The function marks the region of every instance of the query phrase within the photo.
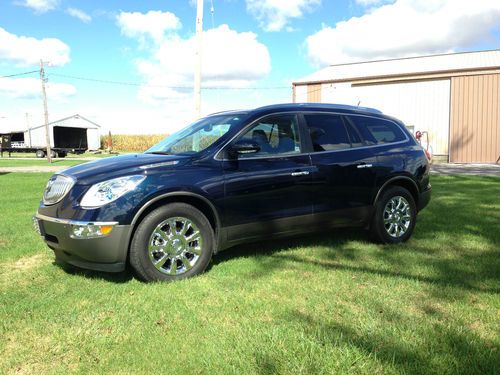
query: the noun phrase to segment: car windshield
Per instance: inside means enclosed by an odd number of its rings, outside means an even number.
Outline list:
[[[194,154],[207,148],[225,134],[233,127],[238,125],[241,121],[245,114],[241,113],[235,114],[227,114],[215,115],[201,119],[178,132],[167,137],[146,151],[146,153],[162,154],[187,155]]]

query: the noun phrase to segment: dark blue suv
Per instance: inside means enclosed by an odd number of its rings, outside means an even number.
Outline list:
[[[240,243],[286,236],[343,226],[357,226],[369,229],[374,239],[384,243],[396,243],[408,240],[414,228],[417,214],[430,200],[429,165],[423,150],[400,121],[368,108],[320,104],[285,104],[269,106],[247,111],[232,111],[213,114],[168,137],[142,154],[113,157],[72,167],[51,177],[47,185],[34,222],[45,241],[60,261],[84,268],[105,271],[123,271],[128,261],[139,277],[147,281],[185,278],[203,272],[216,252]]]

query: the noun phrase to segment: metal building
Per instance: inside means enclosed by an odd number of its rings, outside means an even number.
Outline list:
[[[63,149],[80,151],[93,150],[98,150],[100,147],[100,125],[93,122],[80,115],[78,114],[68,117],[49,123],[49,135],[51,148],[56,149]],[[14,150],[35,149],[39,149],[44,150],[46,146],[46,130],[45,125],[41,125],[22,131],[10,131],[2,134],[9,135],[10,148]]]
[[[293,83],[293,102],[317,102],[346,104],[377,108],[388,114],[399,118],[413,131],[427,131],[434,158],[457,163],[491,163],[500,162],[500,50],[488,51],[451,54],[334,65],[325,68]]]

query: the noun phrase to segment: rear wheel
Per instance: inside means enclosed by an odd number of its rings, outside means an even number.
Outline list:
[[[45,156],[45,152],[42,150],[37,150],[36,153],[35,152],[37,158],[44,158]]]
[[[394,186],[385,190],[382,194],[376,205],[374,214],[371,225],[371,233],[375,240],[384,243],[399,243],[408,240],[412,233],[416,222],[416,206],[413,197],[409,191],[399,186]]]
[[[59,151],[61,152],[57,152],[57,156],[60,158],[63,158],[67,156],[67,153],[64,151]]]
[[[138,226],[131,243],[130,254],[130,263],[140,278],[146,281],[171,281],[190,277],[203,272],[208,265],[212,257],[214,237],[213,230],[207,218],[195,207],[182,203],[172,203],[157,209],[148,214]]]

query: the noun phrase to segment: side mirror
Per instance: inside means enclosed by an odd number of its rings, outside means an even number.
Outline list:
[[[259,152],[261,148],[259,144],[256,142],[252,140],[239,140],[229,147],[229,152],[234,155],[243,154],[248,154],[255,153]]]

